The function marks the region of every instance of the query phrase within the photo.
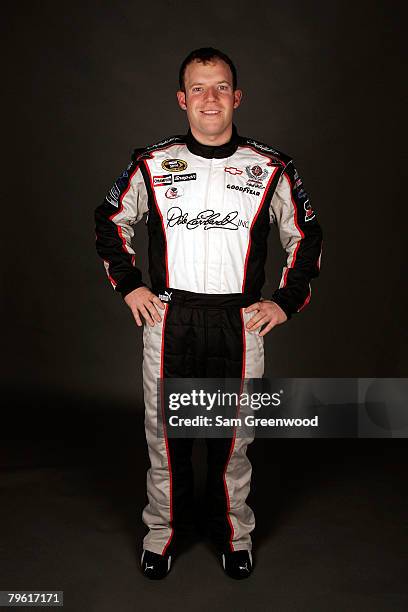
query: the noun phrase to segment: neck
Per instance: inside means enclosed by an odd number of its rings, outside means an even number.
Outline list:
[[[205,145],[214,146],[219,146],[229,142],[232,136],[232,123],[220,134],[210,135],[206,135],[198,131],[194,128],[190,126],[191,133],[198,142]]]
[[[240,139],[237,132],[236,128],[233,123],[229,128],[228,131],[226,129],[222,134],[215,136],[210,139],[199,132],[190,128],[186,136],[186,143],[187,147],[191,153],[208,159],[215,158],[227,158],[234,154],[239,144]]]

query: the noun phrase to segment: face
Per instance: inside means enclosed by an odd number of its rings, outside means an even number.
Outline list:
[[[200,143],[216,145],[225,143],[229,140],[232,130],[233,111],[240,105],[242,94],[241,90],[233,90],[232,75],[230,68],[224,61],[217,58],[205,64],[196,60],[187,65],[184,78],[185,92],[178,90],[177,95],[179,106],[186,111],[192,134]]]

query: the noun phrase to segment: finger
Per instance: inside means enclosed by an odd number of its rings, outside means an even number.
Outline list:
[[[264,315],[263,315],[258,312],[258,313],[252,316],[246,325],[247,330],[248,329],[251,329],[260,319],[264,318]]]
[[[136,309],[132,309],[132,313],[136,322],[136,323],[140,328],[143,324],[140,318],[138,310],[135,308]]]
[[[245,309],[244,310],[245,313],[252,312],[255,310],[259,310],[260,306],[260,304],[258,302],[251,305]]]
[[[265,324],[269,322],[269,319],[265,316],[261,317],[263,318],[257,319],[257,320],[253,326],[251,327],[251,331],[255,331],[261,327]]]
[[[154,296],[154,298],[152,300],[153,303],[161,309],[165,309],[165,306],[163,302],[156,296]]]
[[[271,321],[263,330],[259,332],[259,336],[264,336],[275,327],[276,323],[277,322]]]
[[[140,311],[146,321],[150,326],[154,326],[154,321],[151,316],[147,309],[146,309],[144,305],[143,304],[140,308]]]
[[[259,310],[251,317],[246,325],[247,330],[248,329],[254,326],[257,322],[266,317],[266,313],[261,311],[262,310]]]
[[[153,302],[152,300],[152,304],[154,309],[156,313],[159,313],[159,321],[161,320],[159,308],[164,308],[164,305],[160,306],[157,302]]]
[[[161,317],[155,305],[151,302],[150,302],[145,305],[150,314],[151,314],[152,318],[159,322],[161,321]]]

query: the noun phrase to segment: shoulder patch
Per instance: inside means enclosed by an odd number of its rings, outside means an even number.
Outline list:
[[[132,160],[136,160],[145,158],[149,158],[151,153],[166,147],[172,144],[183,143],[184,141],[184,136],[177,135],[177,136],[168,137],[156,143],[146,146],[146,147],[134,149],[132,156]]]

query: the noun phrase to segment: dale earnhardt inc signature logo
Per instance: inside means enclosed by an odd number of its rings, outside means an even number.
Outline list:
[[[222,218],[222,214],[211,209],[204,210],[198,213],[196,217],[189,219],[188,212],[184,213],[181,208],[174,206],[167,211],[167,227],[173,227],[177,225],[182,225],[191,230],[202,227],[206,230],[212,229],[237,230],[241,227],[245,228],[249,228],[249,224],[248,220],[238,218],[238,211],[232,211],[226,214]]]

